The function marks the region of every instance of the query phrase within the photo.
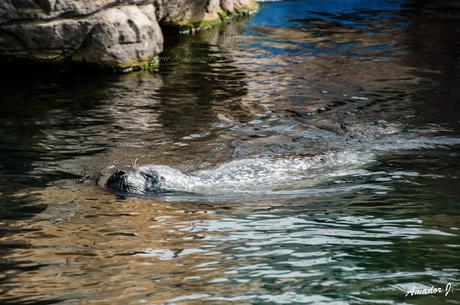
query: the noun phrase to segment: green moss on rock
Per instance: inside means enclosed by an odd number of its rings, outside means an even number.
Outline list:
[[[240,16],[245,15],[249,15],[255,13],[259,10],[260,6],[259,3],[255,2],[254,1],[254,5],[250,6],[241,7],[239,8],[235,8],[235,10],[234,14]]]
[[[138,61],[130,63],[123,64],[119,64],[112,68],[117,72],[123,72],[125,73],[135,71],[142,71],[140,70],[149,71],[154,71],[158,69],[159,65],[159,56],[155,56],[145,61]]]
[[[259,7],[258,3],[254,1],[254,4],[251,6],[240,7],[236,8],[232,11],[224,11],[224,10],[217,12],[218,18],[214,19],[206,19],[198,21],[180,24],[168,23],[163,23],[162,26],[165,31],[168,32],[189,33],[221,24],[223,21],[238,17],[252,14],[258,11]]]

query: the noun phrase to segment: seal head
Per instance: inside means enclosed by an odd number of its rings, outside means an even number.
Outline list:
[[[136,193],[140,194],[160,192],[162,190],[161,183],[164,182],[164,178],[159,175],[157,171],[153,170],[138,169],[138,170],[127,172],[123,170],[118,170],[113,174],[109,178],[106,183],[106,187],[114,191],[125,193]]]

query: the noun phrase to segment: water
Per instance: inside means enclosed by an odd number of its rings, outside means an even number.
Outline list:
[[[165,55],[175,59],[164,62],[158,72],[108,76],[79,73],[30,73],[18,75],[2,75],[0,103],[0,184],[1,238],[0,304],[459,304],[460,275],[459,154],[459,50],[458,41],[460,9],[456,1],[297,1],[265,2],[258,15],[193,35],[168,38]],[[259,183],[249,174],[249,182],[192,195],[176,194],[161,197],[116,195],[103,187],[104,182],[115,169],[151,164],[166,165],[186,173],[207,172],[214,179],[223,179],[215,173],[236,174],[232,166],[228,172],[224,167],[240,163],[251,168],[254,162],[265,162]],[[285,161],[305,162],[323,154],[365,152],[366,157],[351,165],[330,168],[319,166],[315,177],[272,182],[293,175],[279,175]],[[453,293],[413,297],[404,295],[412,288],[444,287],[452,282]],[[207,56],[207,60],[195,62],[190,58]]]

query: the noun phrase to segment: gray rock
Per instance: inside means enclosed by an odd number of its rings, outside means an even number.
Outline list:
[[[72,58],[76,61],[80,61],[107,66],[122,68],[122,69],[137,66],[141,66],[153,58],[162,51],[163,41],[162,33],[155,16],[155,7],[151,4],[146,6],[131,6],[115,7],[102,11],[96,18],[97,22],[92,28],[90,33],[86,37],[79,50]]]
[[[188,24],[195,26],[205,22],[217,22],[222,12],[232,13],[255,9],[256,5],[255,0],[0,0],[0,57],[14,59],[21,58],[49,62],[60,62],[68,60],[115,68],[141,67],[150,63],[163,49],[163,36],[159,22],[181,26]]]
[[[224,12],[235,14],[242,11],[242,13],[256,10],[258,6],[256,0],[154,0],[155,5],[158,9],[158,19],[165,23],[177,25],[182,25],[194,23],[202,21],[210,21],[219,20],[219,13]]]

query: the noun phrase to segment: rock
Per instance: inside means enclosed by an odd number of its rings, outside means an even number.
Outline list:
[[[240,15],[248,14],[254,12],[258,9],[258,3],[254,0],[168,0],[155,0],[156,6],[160,8],[158,18],[164,24],[168,26],[177,27],[181,31],[187,31],[198,28],[205,28],[220,23],[224,18]]]
[[[83,61],[89,63],[120,68],[121,69],[149,64],[152,59],[162,51],[163,42],[163,38],[161,30],[155,16],[155,7],[151,4],[146,6],[127,6],[110,8],[98,14],[96,23],[86,37],[79,50],[73,57],[74,61]]]
[[[63,61],[68,55],[68,53],[78,50],[95,23],[95,20],[75,20],[69,19],[64,22],[59,20],[37,24],[31,23],[15,23],[3,26],[0,38],[0,53],[6,56],[36,60],[37,61]]]
[[[221,0],[221,8],[225,11],[229,12],[233,12],[235,8],[234,7],[234,1],[230,0]]]
[[[152,67],[158,54],[163,51],[163,35],[159,24],[172,25],[181,30],[207,26],[220,22],[221,18],[254,11],[257,7],[255,0],[0,0],[0,57],[8,60],[23,59],[46,62],[84,62],[94,65],[119,69]]]

